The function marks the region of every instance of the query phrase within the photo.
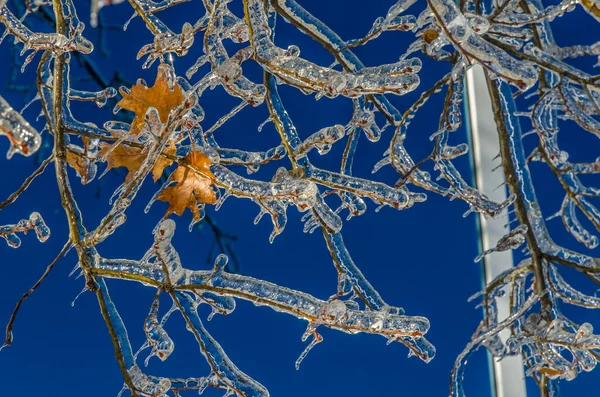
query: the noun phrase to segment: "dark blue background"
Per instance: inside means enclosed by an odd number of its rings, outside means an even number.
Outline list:
[[[428,200],[405,212],[385,208],[376,214],[372,203],[367,214],[344,224],[343,236],[356,264],[389,304],[404,307],[408,314],[427,316],[432,324],[427,337],[437,348],[437,357],[429,364],[406,358],[407,349],[398,343],[386,347],[384,338],[368,335],[348,335],[323,328],[324,343],[314,348],[297,372],[293,363],[306,345],[300,341],[306,322],[240,301],[235,312],[227,317],[217,316],[205,324],[239,368],[266,386],[273,396],[374,396],[378,395],[447,396],[451,366],[477,326],[482,313],[466,300],[481,287],[480,265],[472,262],[478,251],[475,216],[461,217],[468,205],[430,194]],[[115,396],[123,382],[94,294],[84,293],[71,308],[71,303],[84,285],[83,279],[66,278],[77,261],[72,252],[25,304],[16,323],[14,345],[0,353],[1,395],[46,396]],[[259,208],[247,200],[229,198],[219,212],[209,211],[221,229],[239,237],[233,246],[241,264],[241,273],[313,294],[323,300],[336,291],[336,274],[321,234],[302,234],[301,215],[293,208],[288,211],[288,228],[270,245],[267,239],[273,225],[265,218],[255,227],[252,222]],[[36,210],[41,213],[53,232],[49,241],[40,245],[31,234],[23,238],[23,246],[16,251],[0,243],[0,317],[7,320],[18,297],[34,282],[67,240],[67,228],[51,166],[15,204],[0,212],[0,224],[14,223]],[[84,34],[98,46],[91,58],[109,81],[116,69],[132,83],[139,77],[154,81],[155,67],[145,72],[134,58],[139,48],[152,38],[138,17],[126,31],[106,30],[104,45],[111,53],[103,58],[98,43],[98,31],[88,27]],[[152,229],[165,212],[166,203],[156,203],[147,216],[142,210],[158,186],[147,180],[129,212],[126,224],[98,248],[105,257],[140,258],[152,243]],[[392,1],[371,2],[335,0],[304,0],[301,4],[347,40],[366,34],[375,18],[385,14]],[[281,96],[302,138],[321,128],[350,121],[352,108],[349,99],[317,100],[289,87],[280,87]],[[255,129],[269,114],[265,107],[245,109],[215,134],[222,146],[262,151],[277,144],[278,136],[271,124],[260,133]],[[167,363],[152,360],[147,372],[172,377],[205,376],[209,370],[178,314],[166,326],[177,347]],[[135,350],[144,342],[143,325],[154,291],[134,283],[113,281],[108,284],[127,327]],[[84,187],[73,173],[72,186],[89,228],[95,227],[108,209],[108,199],[125,177],[122,172],[114,172]],[[174,243],[186,268],[207,269],[214,258],[214,237],[208,228],[190,233],[186,230],[191,217],[187,212],[178,222]],[[436,130],[444,94],[434,97],[411,124],[406,146],[417,161],[432,150],[428,137]],[[355,52],[369,66],[396,61],[414,37],[409,33],[392,32]],[[283,48],[292,43],[300,46],[303,56],[322,65],[331,64],[332,56],[292,26],[280,20],[275,42]],[[34,160],[16,155],[10,162],[0,158],[0,199],[7,197],[37,166]],[[487,357],[481,350],[468,363],[465,384],[469,396],[490,396]],[[355,162],[355,174],[366,178],[387,147],[393,131],[389,128],[377,144],[362,138]],[[205,129],[239,102],[218,88],[200,98],[206,114]],[[402,112],[446,71],[448,66],[424,59],[420,88],[414,94],[391,98]],[[174,31],[180,31],[183,21],[194,21],[203,14],[199,0],[159,14]],[[549,198],[548,215],[556,211],[562,198],[558,185],[540,165],[540,194]],[[88,104],[74,107],[76,118],[100,124],[115,117],[109,112]],[[129,4],[102,9],[101,16],[106,25],[121,26],[132,13]],[[566,395],[595,395],[585,391],[597,377],[593,372],[565,388]],[[344,143],[339,143],[324,159],[314,159],[314,164],[337,171]],[[175,61],[177,71],[181,76],[201,52],[200,35],[189,56]],[[33,96],[33,92],[22,93],[0,88],[1,93],[18,109]],[[0,46],[0,75],[7,76],[12,38]],[[568,42],[594,42],[584,30],[575,39],[565,23],[556,36],[569,32]],[[392,185],[399,176],[387,167],[373,177]],[[33,88],[35,61],[16,83]],[[553,221],[551,231],[573,247],[573,240],[560,228],[560,221]],[[265,168],[251,178],[269,179],[280,163]],[[469,181],[471,172],[467,155],[456,162]],[[598,153],[573,143],[574,149],[592,161]],[[247,62],[243,68],[259,82],[260,68]],[[93,82],[72,80],[73,87],[97,89]],[[88,4],[78,4],[80,18],[87,22]],[[592,27],[592,19],[578,12],[569,21],[584,20]],[[465,129],[452,136],[453,143],[465,142]],[[40,108],[37,102],[25,114],[32,120]],[[0,137],[0,154],[8,148],[7,140]],[[207,396],[222,394],[208,390]],[[586,136],[582,142],[596,142]]]

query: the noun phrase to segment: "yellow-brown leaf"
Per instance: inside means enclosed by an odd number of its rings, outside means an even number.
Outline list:
[[[165,67],[159,67],[155,82],[152,87],[148,87],[140,82],[131,88],[130,94],[121,89],[120,91],[123,97],[118,104],[121,108],[135,112],[135,117],[131,125],[130,134],[137,136],[143,128],[145,121],[145,115],[149,107],[157,109],[161,122],[166,122],[170,111],[180,105],[184,100],[184,95],[180,86],[176,82],[172,91],[169,87]]]
[[[210,170],[211,161],[204,153],[198,152],[191,152],[183,159],[186,164],[201,172],[197,172],[181,165],[179,165],[170,178],[178,184],[165,188],[156,199],[170,204],[165,216],[174,213],[181,216],[186,208],[190,209],[196,221],[200,221],[200,213],[198,209],[198,204],[213,204],[217,202],[216,195],[211,186],[214,176]]]
[[[130,181],[135,173],[140,167],[142,163],[146,158],[147,154],[143,152],[141,148],[120,144],[112,149],[114,145],[103,142],[99,154],[100,157],[106,156],[108,170],[113,168],[124,167],[129,171],[125,181]],[[154,183],[158,180],[163,173],[164,169],[173,163],[173,161],[161,155],[157,160],[152,170]],[[169,144],[162,152],[174,155],[176,150],[174,144]]]
[[[82,154],[69,150],[66,155],[66,160],[69,165],[74,169],[77,174],[81,179],[83,184],[87,184],[88,180],[89,159],[85,158]]]
[[[69,149],[66,155],[66,160],[68,164],[72,167],[80,178],[83,184],[87,184],[90,180],[89,179],[89,173],[90,167],[92,160],[87,156],[88,152],[89,138],[82,138],[83,148],[83,153],[79,153]]]

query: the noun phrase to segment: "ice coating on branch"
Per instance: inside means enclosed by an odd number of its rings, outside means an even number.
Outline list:
[[[265,387],[238,369],[230,360],[220,345],[207,331],[204,327],[197,313],[197,307],[195,302],[187,295],[177,291],[176,295],[179,299],[183,313],[187,319],[188,329],[194,336],[199,344],[202,353],[209,363],[213,372],[222,384],[228,389],[233,391],[236,395],[251,397],[268,397],[269,393]]]
[[[292,203],[302,212],[314,206],[318,189],[315,184],[309,180],[297,178],[291,173],[283,168],[279,169],[271,182],[264,182],[245,179],[222,166],[216,165],[211,168],[217,182],[227,191],[222,195],[220,203],[230,195],[250,199],[260,206],[261,210],[255,222],[259,221],[266,212],[272,217],[274,228],[270,238],[271,241],[282,232],[287,222],[286,209]]]
[[[127,371],[135,388],[146,395],[161,397],[168,395],[166,394],[171,388],[171,381],[167,378],[159,378],[151,377],[143,373],[137,365],[135,365]]]
[[[419,193],[413,193],[404,188],[393,188],[381,183],[362,179],[332,172],[311,167],[308,170],[308,175],[312,178],[319,181],[328,186],[369,198],[374,202],[381,205],[387,205],[397,209],[402,209],[411,207],[414,203],[424,201],[426,196]]]
[[[508,250],[512,250],[516,249],[525,243],[525,235],[528,229],[526,225],[519,225],[518,227],[511,231],[500,239],[497,243],[495,247],[487,250],[482,253],[475,258],[474,262],[479,262],[484,256],[489,254],[493,252],[499,252]]]
[[[254,54],[254,48],[248,47],[240,50],[230,58],[222,41],[233,33],[242,33],[234,37],[236,42],[242,42],[247,40],[246,24],[242,22],[227,9],[227,1],[216,1],[211,12],[211,17],[206,28],[204,47],[205,56],[200,57],[193,67],[187,73],[188,78],[197,71],[199,66],[208,60],[214,69],[212,74],[207,78],[216,78],[219,82],[230,94],[238,97],[254,107],[263,103],[266,92],[265,85],[254,83],[242,75],[240,65]],[[214,83],[210,83],[214,88]]]
[[[509,55],[504,51],[487,41],[474,31],[467,18],[462,14],[453,0],[432,0],[428,2],[445,36],[453,46],[472,62],[480,63],[483,67],[521,89],[526,90],[532,87],[537,82],[537,73],[533,64],[527,61],[518,60]],[[471,24],[475,24],[476,29],[481,29],[481,23],[478,24],[472,20]]]
[[[150,354],[145,361],[145,365],[147,366],[150,358],[154,356],[158,357],[161,361],[165,361],[170,356],[174,349],[174,343],[164,329],[158,319],[159,301],[157,296],[152,303],[149,314],[146,318],[144,325],[144,330],[146,334],[148,344],[152,350]]]
[[[235,310],[236,305],[235,300],[231,297],[226,297],[216,294],[209,292],[199,293],[197,296],[200,303],[205,303],[211,306],[212,310],[207,319],[211,321],[215,314],[227,315],[231,313]]]
[[[174,53],[179,56],[185,56],[194,42],[194,31],[193,26],[187,22],[182,26],[182,30],[181,34],[174,34],[170,31],[156,35],[153,43],[143,46],[137,54],[137,60],[147,55],[149,56],[142,67],[147,68],[153,64],[155,60],[163,56],[168,53]]]
[[[155,268],[163,273],[165,281],[172,283],[178,282],[184,275],[184,271],[178,254],[171,242],[176,226],[175,222],[171,219],[165,219],[156,226],[154,233],[154,243],[151,249],[149,249],[141,260],[141,264],[146,267]]]
[[[381,335],[390,341],[398,341],[407,345],[420,357],[428,362],[433,356],[434,350],[422,336],[429,328],[429,322],[424,318],[403,315],[402,309],[391,307],[383,302],[353,263],[345,262],[344,267],[350,277],[349,282],[355,284],[361,294],[371,294],[371,310],[367,309],[351,308],[341,301],[322,301],[305,293],[293,290],[264,281],[240,275],[230,274],[224,271],[227,260],[226,255],[219,255],[212,270],[204,271],[178,270],[185,277],[171,278],[172,285],[182,289],[185,284],[198,295],[195,300],[184,294],[179,294],[181,300],[189,301],[193,308],[185,309],[196,311],[195,307],[200,303],[206,302],[224,314],[231,312],[236,307],[232,299],[245,299],[300,318],[309,321],[312,327],[325,326],[352,334],[361,332]],[[175,262],[180,266],[179,258],[170,242],[174,228],[172,221],[166,220],[159,225],[155,234],[156,241],[152,248],[140,262],[121,260],[103,260],[98,264],[101,269],[135,274],[159,281],[163,280],[161,264],[156,262],[157,258],[169,255],[175,258]],[[342,251],[340,260],[351,261]],[[340,239],[334,238],[335,244],[342,244]],[[153,306],[151,314],[158,308]]]
[[[343,225],[342,221],[338,214],[327,205],[323,199],[322,195],[318,195],[316,204],[313,206],[312,210],[307,212],[302,218],[302,221],[305,222],[304,228],[304,232],[312,233],[320,227],[322,227],[329,232],[334,233],[338,233],[341,229]]]
[[[246,9],[250,28],[250,40],[256,51],[256,59],[269,71],[282,80],[292,84],[302,89],[332,98],[342,95],[352,97],[374,93],[391,93],[402,95],[415,89],[419,83],[419,77],[415,74],[420,68],[420,60],[414,59],[371,68],[364,68],[358,74],[341,72],[319,66],[304,59],[275,46],[271,40],[268,16],[261,1],[257,0],[248,0]]]
[[[547,277],[548,283],[556,293],[559,298],[570,304],[590,308],[600,308],[600,298],[595,296],[591,296],[577,290],[567,283],[560,274],[556,266],[557,265],[550,265],[548,269],[548,273]]]
[[[389,9],[385,17],[378,17],[374,22],[372,27],[365,37],[347,42],[346,47],[353,47],[365,44],[370,41],[379,37],[384,31],[405,31],[412,30],[416,24],[416,18],[411,15],[400,15],[410,7],[417,0],[399,0],[393,5]]]
[[[25,156],[30,156],[36,152],[41,146],[42,139],[38,131],[31,126],[22,116],[21,114],[12,108],[4,98],[0,95],[0,135],[6,136],[9,141],[10,147],[7,153],[7,158],[10,159],[15,152]]]
[[[23,63],[22,69],[31,61],[37,52],[41,50],[59,53],[70,51],[76,51],[84,54],[88,54],[92,52],[94,47],[91,42],[82,36],[85,25],[79,21],[74,7],[71,0],[64,0],[63,8],[67,10],[67,14],[66,18],[69,24],[68,34],[66,36],[59,33],[41,33],[33,32],[19,19],[15,17],[7,7],[0,7],[0,20],[6,27],[6,33],[13,35],[16,41],[24,44],[22,54],[30,50],[34,51],[32,52]]]
[[[28,219],[24,219],[13,225],[8,225],[0,226],[0,237],[4,238],[8,245],[13,248],[19,248],[21,244],[21,240],[17,234],[18,233],[28,234],[26,233],[31,230],[35,232],[37,239],[41,242],[45,242],[50,236],[50,230],[45,223],[41,215],[37,212],[33,212]]]
[[[597,363],[596,357],[592,352],[599,347],[600,338],[593,334],[593,327],[588,323],[584,323],[579,326],[561,316],[549,322],[545,321],[538,313],[532,313],[525,321],[523,326],[530,336],[526,337],[520,335],[510,338],[507,343],[512,353],[517,354],[526,349],[532,364],[530,368],[530,373],[536,371],[544,374],[551,379],[560,379],[573,380],[579,373],[592,371]]]
[[[325,127],[306,138],[296,152],[297,156],[308,152],[314,148],[321,155],[327,154],[332,147],[330,146],[345,136],[345,128],[340,124],[330,127]]]
[[[494,216],[511,206],[511,231],[489,252],[515,249],[524,245],[524,261],[499,276],[480,293],[484,318],[453,370],[452,395],[462,396],[462,373],[468,354],[482,346],[499,359],[511,353],[523,353],[530,376],[550,378],[549,395],[558,395],[558,379],[570,379],[594,367],[598,346],[589,324],[576,325],[562,315],[556,302],[591,308],[600,308],[599,298],[579,291],[562,277],[562,266],[568,266],[598,282],[598,259],[558,246],[549,236],[528,169],[530,161],[546,164],[566,193],[556,217],[578,242],[591,249],[599,245],[600,213],[594,201],[600,194],[582,175],[600,173],[599,159],[576,160],[561,148],[560,131],[564,121],[600,137],[600,91],[596,77],[572,65],[570,58],[599,55],[598,43],[560,48],[554,42],[549,23],[579,6],[596,19],[600,18],[598,0],[562,1],[545,8],[538,0],[491,2],[428,0],[422,4],[412,0],[390,1],[364,37],[346,41],[293,0],[201,1],[201,18],[170,28],[161,20],[162,12],[185,0],[132,0],[127,3],[152,35],[138,53],[147,68],[157,60],[168,87],[181,86],[184,103],[166,111],[155,103],[136,113],[137,123],[109,121],[101,127],[75,120],[70,108],[73,101],[90,101],[102,106],[117,94],[99,75],[95,76],[102,84],[96,92],[72,88],[71,52],[78,51],[77,59],[90,75],[100,72],[82,56],[94,49],[85,37],[72,0],[54,2],[66,24],[63,34],[32,31],[26,17],[41,10],[51,18],[48,2],[34,1],[20,20],[0,1],[0,22],[32,53],[21,63],[28,64],[39,50],[47,52],[39,69],[38,91],[51,134],[57,122],[65,137],[66,160],[85,184],[95,179],[98,162],[106,160],[120,148],[137,148],[140,160],[111,198],[111,209],[97,228],[88,233],[79,220],[74,232],[82,241],[78,251],[86,281],[95,281],[107,316],[114,325],[118,346],[122,351],[126,388],[136,388],[140,394],[160,396],[213,387],[225,389],[226,395],[269,395],[264,387],[237,368],[204,327],[196,309],[203,303],[213,308],[209,317],[233,312],[238,298],[266,306],[308,322],[303,341],[310,341],[296,362],[297,367],[321,338],[318,327],[327,327],[345,332],[375,334],[406,345],[410,353],[428,362],[436,350],[424,337],[430,325],[425,318],[405,315],[403,309],[389,305],[358,269],[342,239],[343,214],[349,219],[367,212],[366,198],[381,206],[405,210],[427,198],[421,190],[464,201],[471,211]],[[274,226],[270,241],[287,227],[289,206],[303,212],[304,232],[322,231],[337,273],[337,286],[326,299],[226,271],[227,257],[219,254],[210,270],[187,270],[172,243],[175,222],[163,219],[154,231],[154,243],[141,260],[101,258],[95,247],[126,221],[126,213],[150,172],[157,181],[169,164],[204,176],[219,209],[228,197],[248,198],[260,207],[256,222],[267,213]],[[104,277],[127,279],[158,290],[144,325],[151,356],[167,359],[175,346],[163,327],[171,314],[179,311],[211,367],[211,373],[182,379],[143,374],[132,351],[125,328],[104,284]],[[494,100],[495,117],[503,149],[500,158],[512,196],[502,203],[494,202],[470,185],[455,161],[470,149],[459,130],[466,124],[463,118],[464,74],[474,63],[483,65]],[[297,129],[276,86],[286,84],[320,99],[352,97],[352,113],[318,131]],[[272,125],[261,134],[278,134],[279,142],[251,150],[221,146],[220,135],[231,133],[229,120],[264,104]],[[396,184],[353,175],[354,158],[363,132],[369,143],[390,138],[382,159],[374,165],[374,172],[387,165],[399,174]],[[414,35],[414,40],[386,64],[365,66],[352,50],[388,34]],[[410,122],[432,97],[443,91],[443,108],[425,111],[440,119],[437,128],[422,132],[431,137],[431,151],[417,158],[412,155]],[[448,73],[430,87],[424,87],[420,97],[401,114],[383,94],[404,94],[417,89],[422,62],[414,54],[450,65]],[[318,43],[335,58],[318,65],[295,43],[279,48],[275,36],[279,16]],[[238,102],[211,126],[204,125],[204,93],[220,86]],[[202,41],[203,53],[181,78],[173,64],[173,54],[184,57],[197,41]],[[27,155],[39,147],[39,135],[20,135],[10,132],[11,150]],[[531,118],[535,152],[525,154],[519,124],[519,117]],[[334,145],[343,150],[341,161],[328,169],[315,166],[320,156],[335,154]],[[270,174],[242,178],[232,166],[242,166],[252,175],[264,164],[279,161]],[[103,6],[124,2],[92,0],[91,23],[105,28],[97,13]],[[210,161],[204,170],[194,168],[184,159],[191,153],[200,153]],[[499,319],[499,301],[505,293],[512,297],[510,318]],[[23,222],[4,228],[8,244],[18,245],[17,228],[30,227]],[[158,297],[170,296],[174,305],[161,320],[158,316]],[[174,184],[185,181],[170,175],[149,203]],[[512,98],[527,90],[525,101],[532,104],[526,109],[517,109]],[[504,344],[499,331],[510,328],[514,338]],[[205,216],[193,198],[194,222]],[[98,146],[108,140],[114,144],[99,156]],[[254,126],[242,126],[242,134],[255,134]],[[419,15],[406,14],[411,8],[426,7]],[[57,79],[63,82],[62,93],[55,90]],[[263,76],[248,71],[258,66]],[[243,15],[233,12],[244,4]],[[155,173],[156,164],[168,164]],[[122,89],[128,96],[135,90]]]
[[[215,147],[220,159],[220,164],[231,165],[241,165],[247,168],[248,175],[259,171],[260,166],[269,162],[278,160],[286,156],[285,146],[281,145],[263,152],[252,152],[235,149],[223,148],[218,147],[215,141]]]

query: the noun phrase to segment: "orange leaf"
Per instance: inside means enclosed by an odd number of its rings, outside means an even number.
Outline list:
[[[83,184],[86,184],[88,181],[89,159],[88,159],[81,154],[73,151],[69,150],[66,155],[66,160],[69,165],[74,169],[77,174],[81,179]]]
[[[87,184],[90,180],[89,179],[89,172],[92,161],[87,155],[88,151],[89,139],[84,137],[82,140],[84,147],[83,146],[84,151],[81,153],[69,149],[66,154],[66,160],[68,164],[72,167],[80,178],[83,184]]]
[[[187,207],[190,209],[196,221],[200,221],[200,213],[198,208],[198,204],[214,204],[217,200],[216,195],[211,186],[214,176],[210,170],[211,161],[203,152],[190,152],[184,159],[185,164],[189,165],[200,173],[180,165],[173,173],[171,177],[178,184],[165,188],[156,199],[169,203],[169,207],[166,212],[165,217],[172,213],[181,216]]]
[[[123,98],[117,105],[124,109],[132,111],[136,114],[131,126],[130,134],[138,136],[144,126],[145,120],[145,115],[149,107],[157,109],[161,123],[166,123],[170,111],[180,105],[184,100],[184,95],[180,86],[176,82],[173,90],[170,89],[167,80],[167,73],[165,65],[158,68],[157,76],[154,85],[150,88],[138,81],[136,85],[132,87],[129,94],[121,88],[120,92]]]
[[[146,158],[147,154],[143,152],[141,148],[120,144],[112,149],[114,145],[103,142],[99,154],[100,158],[106,155],[107,164],[107,170],[120,167],[125,167],[129,172],[125,181],[130,181],[135,173],[140,167],[142,163]],[[154,183],[158,180],[163,173],[164,169],[173,163],[173,161],[161,155],[157,160],[152,170]],[[174,144],[169,144],[162,152],[174,155],[176,150]]]

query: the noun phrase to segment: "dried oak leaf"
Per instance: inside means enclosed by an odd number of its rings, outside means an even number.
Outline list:
[[[85,184],[88,182],[89,160],[82,154],[69,150],[66,155],[66,160],[69,165],[74,169],[77,174],[81,179],[82,183]]]
[[[124,144],[109,144],[103,141],[99,154],[100,158],[106,156],[107,164],[107,170],[120,167],[125,167],[129,171],[125,180],[127,182],[131,180],[146,158],[147,154],[141,148]],[[152,170],[154,183],[162,176],[164,169],[172,164],[174,161],[164,156],[159,156]],[[169,143],[165,149],[163,149],[163,154],[175,155],[176,149],[175,144]]]
[[[165,217],[172,213],[181,216],[187,207],[190,209],[196,221],[200,221],[200,212],[198,208],[198,204],[214,204],[217,200],[216,195],[211,186],[214,176],[210,170],[211,161],[203,152],[190,152],[184,159],[184,163],[201,172],[200,173],[183,166],[178,166],[171,176],[172,181],[178,182],[176,185],[165,188],[156,199],[169,203],[169,207],[166,212]]]
[[[91,180],[89,176],[90,172],[90,168],[94,162],[87,156],[88,152],[89,139],[83,137],[84,152],[80,153],[73,150],[69,149],[66,154],[66,160],[68,164],[72,167],[80,178],[81,178],[82,184],[87,184]]]
[[[176,82],[172,91],[169,87],[167,77],[167,66],[160,66],[157,72],[157,76],[153,87],[148,87],[139,81],[131,89],[129,93],[121,88],[120,92],[123,97],[117,104],[120,107],[134,112],[135,116],[131,124],[130,134],[138,136],[144,127],[146,111],[151,107],[157,109],[161,123],[166,123],[170,111],[180,105],[185,99],[183,92],[180,86]]]

